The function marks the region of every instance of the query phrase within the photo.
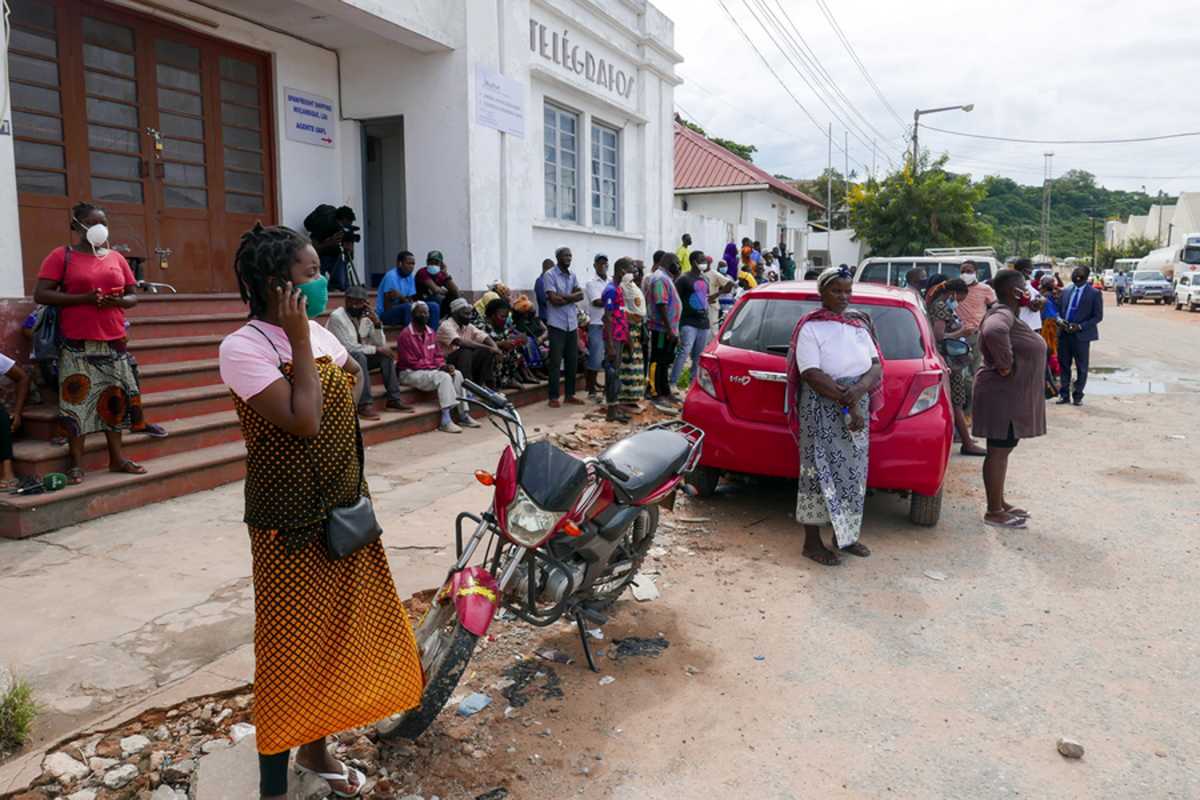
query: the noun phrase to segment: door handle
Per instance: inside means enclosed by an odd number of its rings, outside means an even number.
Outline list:
[[[751,377],[761,381],[787,383],[787,374],[781,372],[757,370],[752,369],[747,371]]]

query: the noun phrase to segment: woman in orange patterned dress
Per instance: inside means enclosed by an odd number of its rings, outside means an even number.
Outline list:
[[[336,561],[329,557],[322,535],[329,509],[350,504],[367,491],[360,472],[361,440],[355,410],[356,385],[366,378],[333,335],[312,320],[325,309],[327,289],[315,250],[304,236],[286,228],[257,226],[243,236],[234,264],[242,297],[250,306],[250,322],[221,342],[220,374],[233,393],[247,449],[245,517],[250,533],[255,598],[255,719],[260,765],[260,795],[265,799],[285,798],[290,750],[298,747],[295,769],[320,774],[338,797],[358,797],[365,779],[362,773],[336,761],[328,752],[325,736],[364,725],[418,705],[423,687],[419,654],[406,612],[396,592],[380,540]]]

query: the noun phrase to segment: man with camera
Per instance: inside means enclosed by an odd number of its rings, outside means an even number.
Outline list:
[[[348,274],[353,264],[354,243],[361,242],[360,227],[354,224],[356,220],[355,212],[348,206],[335,207],[322,203],[304,219],[304,224],[320,260],[320,272],[328,278],[330,291],[345,291],[348,285]]]

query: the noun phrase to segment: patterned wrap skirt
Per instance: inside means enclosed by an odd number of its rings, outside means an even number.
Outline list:
[[[143,420],[140,392],[133,365],[124,340],[109,341],[67,340],[59,352],[59,411],[58,422],[65,436],[74,437],[97,432],[117,432],[140,426]]]
[[[618,398],[619,402],[627,404],[637,404],[644,398],[646,382],[642,342],[644,331],[641,323],[631,323],[629,327],[629,339],[622,351],[620,369],[621,386]]]
[[[806,383],[802,386],[798,401],[800,429],[800,471],[796,512],[796,521],[803,525],[832,526],[839,548],[844,548],[856,542],[860,534],[866,490],[869,445],[870,397],[865,394],[859,401],[858,410],[866,424],[861,431],[853,432],[848,429],[849,417],[838,403],[819,394]],[[837,384],[846,385],[856,382],[857,378],[837,379]]]

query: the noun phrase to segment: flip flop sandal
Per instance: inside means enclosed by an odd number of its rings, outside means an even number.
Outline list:
[[[1023,509],[1015,507],[1009,507],[1005,509],[1007,514],[1027,519],[1032,516],[1029,512]]]
[[[138,475],[147,473],[146,468],[130,459],[125,459],[119,464],[114,466],[110,466],[110,472],[124,474]]]
[[[998,520],[991,520],[985,517],[983,520],[985,524],[993,527],[1007,529],[1023,529],[1027,528],[1025,519],[1015,515],[1009,514],[1007,519],[1002,521]]]
[[[310,773],[330,783],[330,791],[336,796],[342,798],[354,798],[360,796],[366,780],[365,775],[356,769],[343,763],[341,773],[322,773],[304,766],[298,762],[294,764],[297,774]],[[340,782],[357,787],[352,793],[344,793],[332,788],[333,782]]]
[[[82,483],[85,475],[84,471],[78,467],[71,467],[65,473],[68,479],[68,484],[73,485],[78,485]]]

